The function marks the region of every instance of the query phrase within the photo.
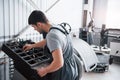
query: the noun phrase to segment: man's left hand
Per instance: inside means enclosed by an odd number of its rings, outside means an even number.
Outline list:
[[[37,71],[38,75],[42,77],[46,75],[47,73],[46,69],[43,67],[42,68],[38,68]]]

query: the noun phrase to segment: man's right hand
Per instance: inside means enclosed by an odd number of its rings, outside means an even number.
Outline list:
[[[32,44],[25,44],[27,45],[23,46],[23,50],[26,51],[31,49],[32,48],[33,48]]]

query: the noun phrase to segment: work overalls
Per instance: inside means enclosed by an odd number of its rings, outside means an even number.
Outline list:
[[[48,73],[45,77],[46,79],[44,80],[79,80],[78,77],[78,69],[75,59],[73,55],[73,50],[72,43],[71,42],[68,34],[65,34],[66,33],[61,30],[61,29],[54,27],[53,27],[49,30],[55,29],[59,30],[63,33],[66,35],[67,40],[66,49],[65,50],[67,51],[64,51],[63,56],[64,60],[64,64],[63,67],[56,71],[52,73]],[[46,52],[43,52],[49,54],[50,53],[51,54],[47,46],[45,46],[44,51]]]

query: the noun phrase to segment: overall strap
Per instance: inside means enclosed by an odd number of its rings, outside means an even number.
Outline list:
[[[68,35],[71,31],[71,27],[68,23],[62,22],[64,23],[59,24],[65,31]],[[69,30],[68,28],[69,26]],[[66,28],[67,28],[67,29],[66,30]]]
[[[52,29],[56,29],[62,32],[63,34],[68,35],[71,31],[71,26],[67,23],[62,23],[57,25],[61,26],[64,30],[61,29],[56,27],[51,27],[49,31]],[[69,28],[69,30],[66,29],[67,25]]]
[[[67,35],[66,31],[63,31],[62,29],[55,27],[51,27],[49,31],[52,29],[56,29],[60,31],[67,36]]]

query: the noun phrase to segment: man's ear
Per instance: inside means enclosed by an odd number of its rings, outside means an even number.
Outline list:
[[[43,24],[41,22],[37,22],[37,26],[41,26]]]

